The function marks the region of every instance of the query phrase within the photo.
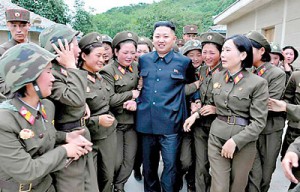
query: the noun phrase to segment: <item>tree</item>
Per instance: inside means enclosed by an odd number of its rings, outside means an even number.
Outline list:
[[[74,4],[75,11],[75,15],[72,20],[71,25],[72,23],[73,28],[84,33],[85,34],[94,30],[94,28],[92,20],[92,15],[84,9],[85,3],[82,1],[84,0],[75,0],[75,6]]]
[[[12,0],[12,3],[18,4],[17,5],[35,13],[55,22],[65,24],[70,22],[71,17],[69,13],[70,13],[70,11],[68,7],[64,2],[63,0]]]

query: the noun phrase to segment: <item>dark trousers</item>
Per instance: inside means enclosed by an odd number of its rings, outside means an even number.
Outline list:
[[[142,135],[139,133],[137,133],[137,139],[138,143],[137,150],[135,158],[134,169],[133,167],[134,171],[140,171],[140,168],[142,164],[143,159],[142,146]]]
[[[125,184],[130,176],[133,169],[134,161],[137,148],[137,138],[136,131],[133,129],[134,125],[125,125],[119,124],[117,127],[117,145],[116,164],[115,171],[114,188],[117,189],[123,189]]]
[[[189,185],[194,185],[195,181],[195,152],[194,143],[193,132],[189,132],[187,133],[183,133],[182,137],[181,150],[180,154],[181,172],[182,177],[185,173],[186,175],[186,180]]]
[[[179,155],[181,138],[180,134],[163,135],[143,134],[142,138],[143,148],[143,160],[144,182],[144,192],[178,192],[179,190],[176,184],[178,173]],[[160,157],[160,151],[164,165],[160,183],[158,176],[158,169]]]

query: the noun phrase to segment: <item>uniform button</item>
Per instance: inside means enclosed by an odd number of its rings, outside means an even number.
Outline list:
[[[154,93],[157,93],[157,90],[155,90]]]
[[[44,134],[42,133],[41,134],[40,132],[39,137],[41,140],[44,136]]]
[[[159,79],[157,79],[157,82],[159,82]]]
[[[161,71],[163,69],[159,68],[158,70]]]
[[[225,104],[227,104],[227,101],[225,99]]]
[[[133,80],[132,76],[131,79],[132,80]]]
[[[103,97],[103,100],[105,100],[105,97]]]
[[[154,105],[157,103],[153,102],[153,106]]]

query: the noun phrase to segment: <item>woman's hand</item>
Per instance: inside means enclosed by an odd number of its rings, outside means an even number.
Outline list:
[[[198,99],[197,101],[191,103],[191,107],[189,108],[191,108],[191,112],[192,114],[199,110],[201,107],[201,103]]]
[[[284,101],[275,99],[269,98],[268,103],[268,110],[278,112],[286,111],[286,109],[287,103]]]
[[[115,119],[114,117],[108,114],[103,114],[105,115],[100,115],[99,118],[99,125],[103,126],[104,127],[110,127],[113,123]]]
[[[189,132],[191,131],[191,127],[194,123],[197,118],[199,118],[199,116],[198,112],[195,112],[195,113],[190,116],[190,117],[186,119],[184,123],[183,128],[185,132]]]
[[[140,93],[140,91],[136,90],[132,90],[132,99],[134,99],[138,98],[138,97]]]
[[[80,158],[80,156],[87,154],[89,151],[85,148],[72,143],[69,143],[61,146],[64,147],[66,149],[67,153],[67,157],[72,158],[72,160],[76,160]]]
[[[283,170],[283,171],[285,175],[291,182],[295,183],[299,183],[299,182],[296,178],[292,172],[292,168],[294,167],[298,167],[298,159],[299,161],[298,155],[294,152],[289,151],[285,154],[284,158],[281,163]]]
[[[212,105],[207,105],[203,106],[200,110],[200,115],[203,116],[207,116],[212,114],[216,114],[216,107]]]
[[[123,103],[123,108],[129,111],[136,111],[137,107],[137,105],[135,101],[133,100],[129,100]]]
[[[76,145],[84,148],[88,151],[92,151],[92,145],[94,145],[83,136],[83,135],[85,131],[84,129],[79,129],[81,130],[77,130],[67,133],[66,136],[66,143],[70,144],[74,144]]]
[[[232,138],[230,138],[230,139],[226,141],[226,142],[223,146],[221,152],[221,156],[223,157],[232,159],[236,148],[236,144]]]
[[[67,39],[64,39],[64,46],[61,39],[58,39],[58,44],[59,48],[53,43],[52,42],[52,46],[58,55],[59,56],[55,59],[59,62],[59,64],[65,67],[66,68],[76,68],[76,60],[74,54],[74,46],[72,42],[69,46]]]

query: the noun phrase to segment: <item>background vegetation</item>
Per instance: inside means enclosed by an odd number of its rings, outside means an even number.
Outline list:
[[[135,32],[141,36],[146,36],[150,38],[152,33],[153,25],[156,21],[163,20],[169,20],[176,24],[177,30],[177,36],[182,37],[182,27],[188,24],[196,24],[199,28],[199,32],[203,32],[207,31],[209,27],[213,25],[213,16],[219,14],[236,0],[163,0],[150,4],[140,3],[140,4],[121,7],[111,9],[104,13],[93,15],[93,10],[84,10],[84,0],[75,0],[75,12],[70,12],[70,10],[62,0],[12,0],[12,2],[17,4],[36,13],[56,22],[65,24],[69,23],[77,30],[79,30],[85,33],[96,31],[103,34],[107,34],[113,37],[118,32],[128,30]]]

